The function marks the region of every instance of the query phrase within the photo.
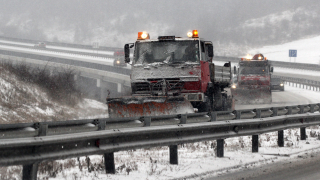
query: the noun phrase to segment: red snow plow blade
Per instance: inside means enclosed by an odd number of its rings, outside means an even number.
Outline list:
[[[150,97],[140,96],[142,97],[114,98],[107,99],[108,108],[109,116],[110,118],[125,117],[132,117],[149,116],[164,115],[179,114],[192,113],[194,112],[193,107],[190,102],[186,100],[182,97],[158,97],[154,96]]]

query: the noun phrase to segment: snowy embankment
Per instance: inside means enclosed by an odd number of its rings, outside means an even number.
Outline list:
[[[249,53],[250,54],[262,53],[264,56],[271,60],[279,61],[283,61],[290,62],[289,54],[289,50],[291,49],[293,50],[297,50],[297,57],[295,58],[291,58],[291,62],[304,63],[316,64],[320,64],[320,36],[315,36],[317,37],[313,37],[299,40],[283,44],[272,46],[265,46],[261,48],[255,49],[250,50]]]
[[[67,105],[59,103],[59,101],[53,101],[49,99],[51,99],[45,91],[37,85],[22,81],[15,75],[11,73],[6,69],[1,66],[0,67],[0,124],[5,123],[5,124],[29,122],[52,121],[59,121],[66,120],[87,118],[108,117],[107,112],[107,105],[93,100],[88,99],[84,99],[74,106]]]

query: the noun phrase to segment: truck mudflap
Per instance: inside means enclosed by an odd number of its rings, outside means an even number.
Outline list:
[[[107,100],[109,116],[110,118],[125,117],[136,117],[147,116],[166,115],[177,114],[194,113],[194,109],[190,102],[183,97],[164,97],[152,96],[150,97],[146,96],[142,96],[136,97],[111,98],[108,98]]]
[[[242,89],[236,89],[232,91],[233,96],[235,100],[235,104],[268,104],[272,103],[272,99],[271,92],[269,88],[250,89],[246,89],[244,88]]]

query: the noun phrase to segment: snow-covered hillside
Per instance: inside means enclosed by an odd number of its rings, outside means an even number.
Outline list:
[[[319,35],[320,24],[318,23],[320,18],[317,8],[303,7],[272,13],[261,17],[249,19],[239,23],[239,24],[234,27],[229,27],[225,33],[229,35],[224,41],[220,41],[218,45],[218,54],[221,55],[232,56],[232,54],[236,56],[240,56],[246,52],[243,52],[252,48],[265,46],[268,45],[273,45],[282,44],[310,37],[314,37]],[[219,48],[219,44],[223,45],[224,47]]]
[[[247,20],[241,25],[244,28],[249,28],[260,27],[271,28],[267,26],[273,25],[271,26],[279,26],[284,21],[292,21],[296,20],[293,18],[297,18],[296,16],[302,15],[302,14],[309,17],[315,17],[319,14],[315,11],[312,11],[308,10],[305,8],[296,8],[298,9],[289,10],[277,13],[267,15],[260,18],[253,19]]]
[[[297,50],[297,58],[291,58],[291,62],[305,63],[316,64],[320,64],[320,36],[315,36],[317,37],[312,37],[299,40],[291,42],[278,45],[270,46],[265,46],[261,48],[256,49],[252,49],[248,52],[251,54],[261,53],[265,55],[268,59],[272,60],[281,61],[285,61],[289,62],[290,60],[289,55],[289,51],[290,49]]]
[[[43,89],[38,86],[34,84],[25,82],[20,80],[13,74],[6,69],[1,66],[0,67],[0,124],[4,124],[28,122],[54,121],[58,121],[76,119],[88,118],[107,117],[107,105],[97,101],[88,99],[84,99],[73,107],[48,100],[50,99]]]

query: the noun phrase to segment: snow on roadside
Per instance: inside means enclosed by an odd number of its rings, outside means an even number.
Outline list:
[[[109,179],[113,180],[126,179],[146,179],[150,180],[155,179],[201,179],[219,175],[219,174],[226,173],[244,168],[249,168],[280,161],[284,159],[295,158],[300,154],[304,154],[310,152],[320,152],[319,130],[319,126],[314,126],[307,129],[307,133],[308,137],[306,141],[300,141],[299,129],[293,129],[285,130],[285,147],[279,148],[277,145],[277,132],[263,134],[259,136],[259,153],[251,153],[251,136],[247,136],[231,138],[225,140],[225,154],[223,158],[219,158],[215,156],[216,145],[216,141],[209,141],[179,145],[179,150],[178,165],[173,165],[169,164],[169,151],[168,147],[160,147],[148,149],[143,149],[115,152],[115,158],[116,174],[105,174],[103,160],[102,156],[89,156],[90,164],[88,169],[87,157],[82,157],[78,159],[56,161],[57,163],[56,167],[63,167],[56,171],[55,177],[50,177],[49,173],[39,174],[38,176],[40,179],[49,177],[50,180],[71,179],[91,180],[92,179]],[[67,164],[73,164],[73,167],[68,167]]]
[[[16,76],[12,74],[7,70],[0,66],[0,123],[18,123],[29,122],[52,121],[58,121],[75,119],[84,118],[104,118],[108,117],[107,110],[107,105],[103,103],[94,100],[86,99],[79,102],[76,106],[72,107],[55,102],[51,101],[46,93],[41,88],[36,85],[24,82],[19,80]]]
[[[105,174],[104,169],[104,164],[101,156],[90,156],[92,166],[94,170],[89,173],[85,157],[81,157],[82,165],[82,171],[80,171],[78,161],[72,168],[67,168],[58,173],[56,177],[51,179],[74,179],[76,178],[84,180],[95,179],[109,179],[113,180],[124,179],[146,179],[150,180],[155,179],[202,179],[217,176],[221,174],[264,165],[290,158],[298,158],[298,156],[311,152],[320,152],[320,131],[318,126],[307,127],[307,140],[300,140],[300,129],[292,129],[284,130],[284,147],[279,148],[277,144],[278,136],[278,132],[273,132],[259,135],[259,153],[251,153],[251,145],[252,137],[248,136],[229,138],[225,140],[225,151],[223,159],[216,157],[216,141],[208,141],[189,144],[178,145],[178,165],[171,165],[169,162],[169,147],[160,147],[148,149],[141,149],[116,152],[115,157],[116,174]],[[307,90],[291,87],[286,87],[289,91],[299,94]],[[319,92],[310,91],[306,97],[311,98],[319,94]],[[48,177],[48,174],[42,174],[38,177]],[[69,160],[61,160],[65,163]]]
[[[307,38],[287,43],[278,45],[270,46],[265,46],[261,48],[255,49],[250,50],[249,53],[252,54],[260,53],[264,54],[264,56],[271,60],[280,61],[285,61],[289,62],[290,61],[289,54],[289,49],[292,49],[297,50],[297,57],[295,62],[293,58],[291,58],[291,62],[303,63],[318,64],[320,63],[320,48],[318,44],[320,43],[320,36],[316,36],[316,37]]]

